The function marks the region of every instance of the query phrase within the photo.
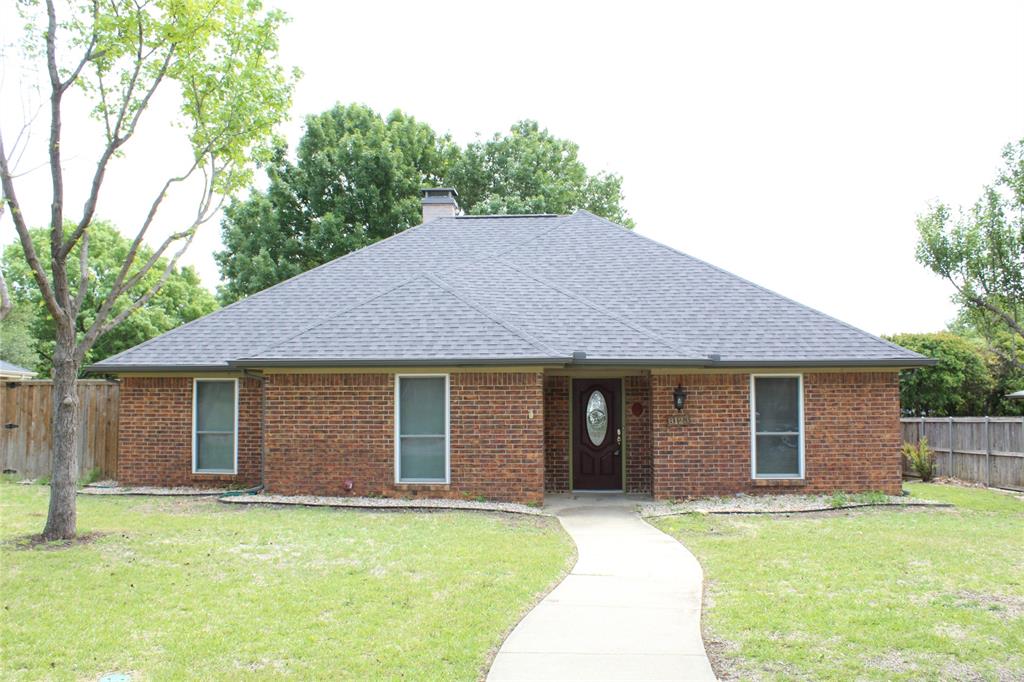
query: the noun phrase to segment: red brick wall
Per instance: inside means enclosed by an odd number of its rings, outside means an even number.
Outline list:
[[[624,484],[626,493],[651,493],[651,384],[649,375],[625,377],[623,381],[626,443],[626,476]]]
[[[816,372],[804,374],[805,477],[803,481],[753,481],[751,477],[749,393],[749,374],[656,375],[652,377],[652,422],[653,492],[658,499],[780,491],[819,493],[841,490],[850,491],[881,490],[894,495],[901,488],[898,374],[894,372]],[[669,418],[676,415],[671,396],[676,385],[685,386],[688,396],[684,413],[691,422],[686,426],[668,425]]]
[[[482,373],[464,372],[450,374],[451,485],[394,483],[394,376],[390,374],[325,374],[269,375],[268,389],[266,484],[269,491],[283,494],[364,495],[451,497],[477,497],[524,502],[542,502],[544,487],[544,408],[542,376],[539,372]],[[346,491],[349,480],[354,489]]]
[[[570,403],[570,378],[566,376],[549,376],[544,377],[544,400],[545,422],[544,428],[545,444],[545,491],[555,493],[570,491],[569,470],[570,446],[570,425],[569,421]]]
[[[222,486],[229,484],[255,485],[259,482],[261,385],[259,380],[247,378],[239,379],[239,403],[238,466],[237,475],[192,474],[192,431],[193,377],[124,377],[120,382],[118,481],[125,485],[178,486]]]

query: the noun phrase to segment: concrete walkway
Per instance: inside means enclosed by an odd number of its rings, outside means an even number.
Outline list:
[[[578,546],[578,561],[570,574],[518,624],[499,650],[487,678],[489,682],[540,680],[716,680],[703,646],[700,625],[703,574],[698,562],[682,544],[642,521],[634,510],[638,501],[617,495],[595,493],[547,497],[546,508],[554,513]]]

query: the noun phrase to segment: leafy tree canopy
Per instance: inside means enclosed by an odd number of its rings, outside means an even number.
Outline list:
[[[420,222],[419,188],[431,186],[454,186],[459,192],[460,206],[468,213],[567,213],[583,208],[631,227],[632,223],[622,207],[621,177],[608,174],[588,175],[575,143],[556,138],[531,120],[515,124],[507,135],[497,135],[461,149],[446,135],[438,135],[427,125],[397,110],[384,119],[365,105],[340,105],[306,119],[306,129],[293,163],[282,146],[266,167],[269,183],[265,191],[253,190],[247,199],[230,203],[222,223],[223,250],[215,255],[226,283],[218,293],[224,303],[237,300],[323,263],[397,233]]]
[[[95,362],[120,352],[173,328],[214,311],[218,307],[214,296],[202,286],[197,273],[192,267],[173,268],[160,290],[121,324],[100,338],[84,357],[87,363]],[[55,340],[55,326],[41,295],[19,244],[11,244],[4,250],[2,260],[3,270],[8,278],[15,309],[4,322],[4,342],[8,335],[26,334],[29,338],[19,337],[28,347],[21,346],[19,351],[42,376],[49,376]],[[80,338],[90,326],[132,245],[132,241],[107,222],[95,221],[90,228],[89,258],[90,282],[76,326]],[[119,300],[113,311],[114,316],[160,280],[166,265],[162,257],[140,280],[129,295]],[[44,268],[50,269],[49,228],[31,229],[32,240]],[[71,282],[79,282],[79,243],[72,251],[68,264]],[[128,274],[133,276],[154,253],[150,248],[141,246],[135,267]],[[7,332],[11,316],[24,315],[22,332],[18,332],[16,324]],[[4,358],[16,363],[9,355],[5,344]],[[72,296],[77,295],[77,288],[72,287]]]
[[[247,199],[233,202],[226,208],[221,230],[225,250],[214,254],[226,283],[219,293],[224,302],[244,297],[318,265],[392,235],[418,223],[421,213],[418,191],[421,187],[438,185],[457,150],[449,138],[436,135],[430,127],[396,110],[385,119],[364,105],[339,106],[306,119],[306,131],[298,147],[295,162],[287,161],[284,149],[279,147],[272,163],[267,166],[269,185],[267,191],[253,191]]]
[[[470,214],[556,213],[565,214],[582,208],[629,227],[634,226],[621,204],[623,198],[621,177],[613,174],[599,173],[591,176],[578,157],[578,145],[568,140],[558,139],[540,127],[536,121],[526,120],[514,124],[507,135],[495,134],[490,140],[471,142],[449,171],[446,182],[459,191],[461,206]]]
[[[917,334],[899,334],[887,338],[892,342],[938,361],[936,365],[902,372],[900,378],[901,407],[904,413],[910,416],[979,416],[987,413],[994,386],[994,382],[986,362],[985,348],[982,343],[948,332]]]
[[[1014,337],[1016,347],[1024,345],[1024,218],[1024,139],[1016,144],[1007,146],[1003,152],[1004,165],[995,182],[984,189],[982,196],[969,210],[955,212],[944,204],[936,204],[917,220],[919,235],[917,257],[920,262],[953,284],[968,324],[988,338],[993,352],[1000,353],[1000,344],[995,342],[1000,335],[1009,334]],[[1015,353],[1001,355],[1005,361],[1020,362]]]
[[[0,359],[24,368],[37,369],[39,365],[39,356],[35,349],[34,338],[31,331],[31,325],[34,318],[32,305],[25,303],[16,303],[12,308],[7,316],[0,321]]]

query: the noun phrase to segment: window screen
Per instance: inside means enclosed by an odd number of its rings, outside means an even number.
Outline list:
[[[195,471],[200,472],[235,472],[235,403],[236,381],[222,381],[198,380],[195,384],[196,393],[194,422],[195,434]]]
[[[445,461],[445,452],[447,448],[447,400],[444,377],[398,377],[398,481],[444,481],[447,477],[447,467]]]
[[[446,455],[447,443],[447,433],[446,422],[447,414],[446,377],[399,377],[398,417],[399,480],[405,482],[423,481],[428,482],[446,481],[447,477]]]
[[[798,477],[802,475],[800,445],[800,379],[796,377],[754,377],[754,419],[755,477]]]

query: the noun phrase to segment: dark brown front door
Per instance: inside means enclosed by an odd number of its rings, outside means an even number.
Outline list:
[[[621,380],[617,379],[573,380],[574,417],[573,434],[573,488],[577,490],[622,490],[622,462],[620,408]]]

